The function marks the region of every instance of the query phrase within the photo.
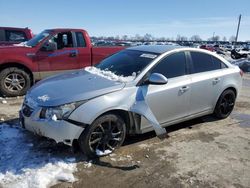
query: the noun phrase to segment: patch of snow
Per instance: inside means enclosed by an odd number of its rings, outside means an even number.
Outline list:
[[[113,152],[110,150],[100,151],[102,150],[96,149],[96,155],[101,156],[107,155],[111,153]]]
[[[57,121],[57,116],[55,114],[50,118],[54,121]]]
[[[70,158],[65,159],[69,162],[75,162],[76,160],[76,159],[72,157]]]
[[[86,168],[90,168],[92,165],[92,160],[89,161],[84,163],[84,167]]]
[[[139,147],[144,149],[149,147],[149,144],[143,144],[145,143],[138,145]]]
[[[38,99],[44,102],[48,101],[50,98],[48,95],[42,95],[44,96],[39,96]]]
[[[131,155],[128,155],[124,156],[114,156],[112,157],[111,155],[110,160],[115,162],[118,161],[118,162],[123,161],[132,161],[133,159]]]
[[[1,104],[7,104],[7,101],[5,100],[0,101],[3,103]]]
[[[0,150],[0,187],[23,188],[45,188],[54,185],[60,181],[72,182],[77,180],[74,177],[73,173],[77,170],[76,165],[74,158],[67,157],[67,154],[60,155],[61,150],[56,152],[56,148],[51,149],[52,144],[46,139],[42,140],[38,137],[21,128],[18,126],[12,126],[5,124],[0,124],[0,145],[2,146]],[[51,148],[46,150],[46,147]]]
[[[122,76],[119,76],[110,71],[106,70],[102,70],[95,67],[89,67],[91,66],[87,67],[86,66],[85,70],[90,73],[93,74],[100,76],[113,81],[124,82],[128,82],[134,80],[136,76],[136,73],[134,73],[130,76],[126,77]]]

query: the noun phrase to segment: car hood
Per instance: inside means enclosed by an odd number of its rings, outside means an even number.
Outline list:
[[[19,54],[22,53],[26,53],[33,52],[34,50],[33,48],[26,46],[17,45],[13,45],[11,46],[0,46],[0,53],[3,54],[12,54],[12,55],[18,52]]]
[[[27,96],[31,98],[40,106],[58,106],[60,105],[78,101],[86,100],[112,92],[117,91],[121,89],[125,86],[125,83],[120,82],[107,79],[107,78],[90,73],[84,70],[80,70],[72,72],[60,74],[43,80],[39,82],[35,85],[28,91]]]

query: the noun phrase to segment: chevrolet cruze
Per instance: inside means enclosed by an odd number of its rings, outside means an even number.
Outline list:
[[[205,115],[211,114],[220,119],[228,117],[232,111],[242,83],[242,73],[240,69],[214,53],[200,49],[186,48],[170,45],[142,46],[128,48],[109,57],[93,67],[88,67],[84,69],[51,77],[39,82],[28,91],[20,112],[20,121],[23,127],[32,132],[72,146],[78,144],[83,152],[90,157],[109,154],[122,145],[127,134],[141,134],[154,130],[159,137],[163,137],[166,133],[164,127]]]

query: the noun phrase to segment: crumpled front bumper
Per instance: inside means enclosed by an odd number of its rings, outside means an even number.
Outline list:
[[[83,127],[75,125],[67,121],[63,120],[56,120],[58,121],[44,119],[40,119],[39,115],[40,117],[41,108],[37,107],[36,109],[32,109],[30,113],[27,113],[27,110],[26,112],[23,106],[22,108],[19,112],[19,118],[21,126],[26,129],[38,135],[46,137],[54,140],[58,143],[61,142],[68,145],[72,146],[73,142],[74,139],[78,139],[80,135],[84,129]]]

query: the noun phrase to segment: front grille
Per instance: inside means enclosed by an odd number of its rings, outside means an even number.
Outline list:
[[[26,117],[30,117],[33,112],[33,109],[27,105],[24,105],[22,109],[23,116],[24,114]]]

